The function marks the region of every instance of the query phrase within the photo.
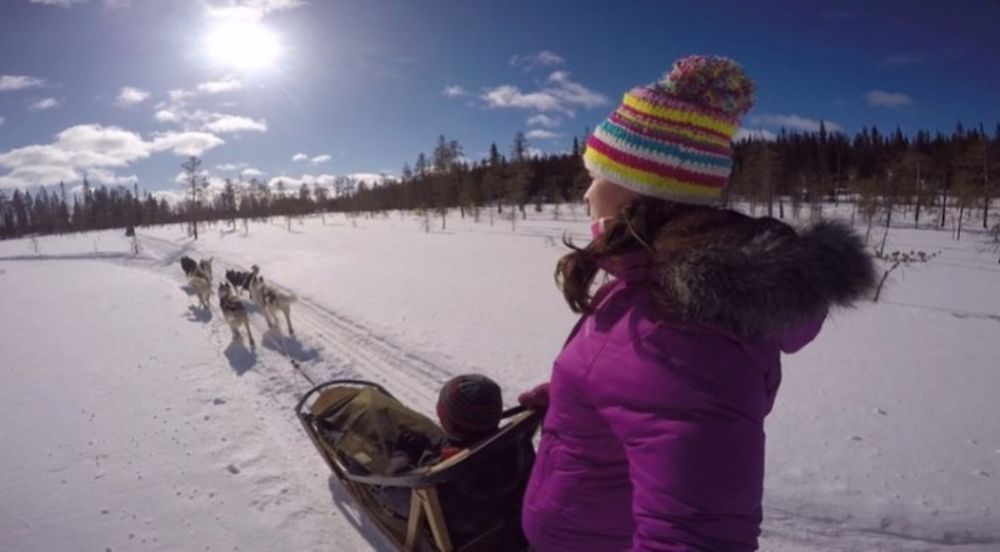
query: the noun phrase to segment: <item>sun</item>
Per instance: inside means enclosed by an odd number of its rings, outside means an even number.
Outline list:
[[[211,30],[206,37],[205,45],[206,53],[212,62],[230,69],[248,72],[266,70],[273,67],[281,55],[283,48],[278,35],[257,21],[238,20],[223,22]]]

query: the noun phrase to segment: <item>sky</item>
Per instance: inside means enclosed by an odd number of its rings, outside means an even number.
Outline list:
[[[500,2],[351,0],[0,0],[0,189],[79,184],[84,175],[94,184],[138,184],[142,190],[177,190],[180,165],[190,154],[202,157],[206,176],[217,184],[224,178],[253,177],[272,182],[329,184],[335,175],[384,172],[396,175],[421,152],[430,153],[439,134],[458,141],[468,159],[481,159],[494,141],[506,153],[516,131],[525,132],[535,152],[561,153],[614,109],[627,88],[660,80],[677,58],[691,54],[723,55],[739,61],[757,85],[757,105],[742,119],[740,135],[772,136],[781,129],[815,131],[822,119],[829,129],[855,133],[863,127],[950,132],[960,120],[966,127],[982,124],[992,133],[1000,119],[1000,4],[984,1],[793,1],[509,1]]]

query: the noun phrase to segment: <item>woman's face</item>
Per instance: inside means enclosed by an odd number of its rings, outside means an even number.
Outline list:
[[[595,178],[584,195],[584,201],[589,205],[591,221],[615,217],[639,194],[602,178]]]

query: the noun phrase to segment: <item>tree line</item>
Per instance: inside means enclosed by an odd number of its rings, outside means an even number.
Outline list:
[[[567,204],[573,210],[591,181],[582,163],[583,147],[580,138],[574,138],[570,152],[533,156],[525,135],[518,132],[504,153],[493,143],[485,159],[470,162],[458,142],[439,135],[430,154],[420,153],[413,164],[404,164],[400,182],[382,185],[339,178],[329,185],[301,183],[295,188],[280,180],[273,186],[254,178],[247,182],[226,181],[221,190],[211,191],[195,157],[185,162],[186,199],[171,203],[148,192],[141,198],[137,186],[92,186],[85,178],[79,192],[67,196],[65,183],[53,189],[0,191],[0,238],[181,222],[189,223],[194,235],[197,221],[261,219],[276,216],[292,217],[333,211],[351,214],[409,210],[423,214],[428,230],[435,219],[445,226],[450,211],[476,219],[502,217],[515,226],[531,207],[540,211],[542,204]],[[884,134],[875,127],[864,128],[852,137],[821,124],[816,132],[780,132],[772,139],[753,138],[734,143],[734,165],[726,200],[748,202],[753,213],[760,209],[769,215],[784,218],[788,208],[796,218],[803,208],[822,211],[822,203],[852,202],[855,212],[869,221],[882,212],[888,225],[898,206],[913,214],[914,225],[933,210],[935,223],[945,226],[947,206],[959,209],[958,224],[972,215],[988,229],[997,169],[1000,165],[1000,123],[990,136],[982,126],[967,128],[960,124],[949,134],[919,131],[911,138],[898,129]]]

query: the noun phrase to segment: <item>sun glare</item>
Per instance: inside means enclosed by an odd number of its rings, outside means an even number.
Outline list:
[[[230,21],[222,24],[212,30],[207,37],[205,47],[209,58],[215,63],[231,69],[246,71],[257,71],[272,68],[282,52],[281,42],[277,34],[255,21]]]

